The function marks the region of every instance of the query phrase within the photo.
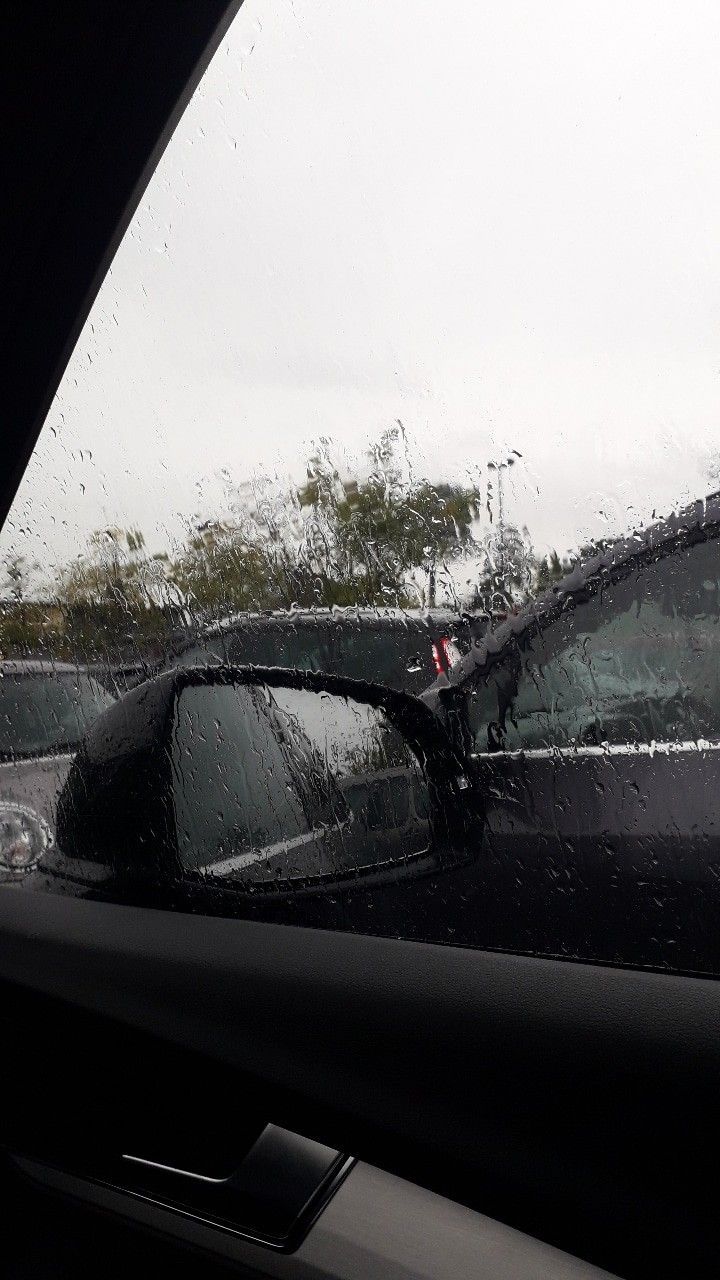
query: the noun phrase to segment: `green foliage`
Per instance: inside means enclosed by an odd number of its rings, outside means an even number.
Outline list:
[[[409,606],[421,603],[421,590],[412,578],[419,571],[432,581],[437,567],[458,556],[472,544],[472,526],[479,513],[480,495],[476,489],[403,479],[399,447],[403,436],[399,425],[384,434],[371,452],[372,471],[367,478],[342,480],[325,442],[307,462],[307,481],[300,491],[269,489],[239,496],[233,521],[207,523],[191,535],[184,550],[171,567],[167,576],[191,609],[206,618],[244,610],[365,605]]]
[[[218,617],[238,611],[274,607],[277,601],[274,584],[269,577],[269,565],[265,549],[248,543],[239,528],[230,523],[217,521],[207,523],[190,536],[186,548],[169,568],[169,579],[191,611]]]
[[[27,594],[29,582],[32,571],[38,567],[36,564],[28,564],[27,558],[21,554],[13,553],[6,557],[4,563],[4,575],[3,588],[16,603],[23,600]]]
[[[4,572],[2,585],[4,598],[0,602],[0,657],[20,657],[45,652],[57,642],[59,617],[44,605],[28,598],[29,583],[32,572],[37,566],[28,562],[25,556],[11,553],[3,562]]]
[[[539,595],[550,589],[552,585],[560,580],[570,572],[572,565],[571,560],[565,556],[561,558],[556,550],[552,550],[549,555],[545,556],[536,564],[534,582],[534,593]]]
[[[45,653],[56,653],[60,657],[62,629],[62,618],[42,603],[12,600],[6,603],[0,612],[0,657],[29,657]]]
[[[101,606],[122,609],[132,613],[142,609],[152,600],[147,559],[143,556],[144,538],[140,531],[110,528],[95,532],[90,538],[86,554],[65,567],[59,575],[58,600],[66,606]]]
[[[140,530],[111,528],[94,533],[89,541],[86,553],[61,570],[54,599],[45,607],[61,617],[52,649],[56,656],[72,656],[90,660],[104,659],[121,660],[143,653],[159,652],[171,626],[171,611],[168,607],[167,555],[146,556],[144,536]]]
[[[527,528],[519,529],[510,523],[493,530],[484,538],[481,547],[479,579],[470,608],[491,614],[509,612],[524,604],[533,592],[536,562]]]
[[[432,585],[438,567],[466,552],[473,543],[472,525],[480,513],[480,494],[477,488],[404,479],[398,454],[403,432],[399,425],[385,432],[371,454],[375,467],[367,479],[343,482],[326,454],[313,456],[308,465],[308,482],[298,496],[301,507],[309,511],[308,534],[316,569],[333,582],[337,602],[369,605],[422,603],[418,596],[413,600],[412,575],[422,570],[430,579],[429,605],[434,604]]]
[[[574,556],[565,555],[561,557],[555,549],[550,554],[538,562],[535,568],[534,583],[534,594],[540,595],[570,573],[575,563],[586,562],[612,545],[612,539],[604,538],[582,545]]]
[[[527,529],[500,522],[479,540],[476,532],[484,503],[478,487],[416,479],[408,459],[402,425],[399,421],[381,435],[368,454],[369,466],[361,475],[343,476],[323,440],[307,462],[305,483],[298,489],[260,481],[237,492],[228,520],[214,519],[191,531],[184,546],[172,560],[165,552],[149,556],[141,529],[110,528],[94,532],[83,555],[61,569],[53,598],[44,603],[27,598],[33,569],[21,555],[5,560],[4,600],[0,605],[0,646],[5,653],[36,652],[90,659],[133,657],[161,652],[173,627],[189,613],[197,624],[242,611],[342,606],[435,606],[438,580],[453,594],[453,564],[465,559],[478,567],[472,608],[490,612],[507,611],[546,589],[570,569],[570,562],[554,551],[537,561]]]

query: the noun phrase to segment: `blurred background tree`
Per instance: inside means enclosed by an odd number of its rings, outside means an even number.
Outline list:
[[[64,617],[65,650],[88,661],[109,657],[115,660],[150,650],[157,651],[170,631],[169,605],[173,595],[168,573],[170,561],[166,552],[160,552],[150,556],[146,553],[144,535],[140,530],[111,527],[91,534],[86,552],[59,571],[54,601]]]
[[[481,496],[477,488],[446,483],[434,484],[405,475],[400,454],[403,436],[400,422],[385,432],[370,452],[372,470],[364,481],[354,478],[343,482],[327,451],[316,453],[308,461],[308,481],[299,494],[300,507],[309,512],[308,533],[313,556],[335,587],[336,603],[435,607],[438,573],[474,547],[473,525],[480,515]],[[424,575],[425,582],[418,587],[417,574]]]
[[[306,482],[298,489],[264,480],[235,491],[231,520],[209,522],[193,531],[184,549],[170,567],[168,576],[188,606],[207,619],[242,611],[299,607],[366,606],[431,607],[436,603],[438,575],[460,557],[474,546],[473,525],[480,513],[480,495],[476,488],[416,481],[403,474],[401,424],[394,425],[369,451],[370,473],[364,478],[342,478],[325,440],[306,461]]]
[[[536,563],[534,575],[533,594],[542,594],[569,573],[572,567],[572,562],[569,556],[561,556],[554,548],[549,554],[545,556]]]
[[[518,529],[515,525],[506,524],[501,528],[495,527],[486,534],[479,547],[477,584],[470,606],[471,610],[485,613],[491,616],[511,612],[522,606],[533,593],[537,569],[537,562],[527,528]]]
[[[515,610],[533,595],[540,594],[570,571],[571,559],[553,550],[538,559],[528,531],[505,520],[502,480],[520,455],[508,456],[489,466],[487,495],[470,483],[433,483],[414,474],[401,421],[380,434],[353,474],[341,471],[328,440],[321,440],[306,461],[304,484],[299,487],[270,478],[244,483],[231,493],[228,518],[212,518],[190,530],[183,545],[171,557],[165,550],[150,555],[141,529],[111,527],[92,533],[84,553],[59,570],[54,588],[32,592],[33,566],[21,554],[6,557],[0,592],[0,649],[5,653],[46,653],[89,661],[118,661],[161,654],[175,630],[196,631],[207,623],[239,612],[341,606],[420,608],[463,607],[493,615]],[[480,527],[486,509],[491,527]]]

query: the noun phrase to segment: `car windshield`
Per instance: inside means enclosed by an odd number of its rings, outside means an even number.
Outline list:
[[[5,760],[26,756],[36,756],[75,749],[92,721],[113,703],[114,697],[95,681],[82,673],[50,671],[46,673],[0,674],[0,758]]]
[[[385,1],[243,0],[159,155],[79,335],[0,538],[0,661],[17,674],[0,682],[0,747],[4,760],[76,749],[72,778],[95,760],[87,828],[96,879],[56,862],[53,890],[120,900],[142,881],[154,907],[720,977],[720,236],[720,6],[562,0],[548,7],[521,0]],[[122,849],[108,855],[100,828],[106,786],[137,797],[150,776],[158,785],[145,806],[126,804]],[[338,714],[335,696],[383,712],[409,755],[387,736],[355,752],[356,723]],[[33,803],[18,775],[43,775],[47,794],[73,788],[62,763],[3,770],[0,802]],[[187,673],[196,666],[291,668],[260,695],[240,689],[259,672]],[[184,715],[171,743],[172,711],[154,721],[149,710],[179,679]],[[109,759],[103,719],[89,724],[109,700],[94,677],[122,696]],[[324,685],[321,677],[369,682],[373,690]]]

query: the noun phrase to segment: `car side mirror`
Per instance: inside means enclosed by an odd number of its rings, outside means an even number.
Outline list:
[[[440,723],[419,699],[380,686],[312,672],[214,666],[174,669],[132,690],[96,721],[80,747],[58,802],[55,875],[72,862],[76,879],[91,864],[95,880],[114,882],[119,901],[128,893],[152,901],[168,889],[197,895],[206,890],[278,894],[340,886],[355,879],[414,874],[469,858],[477,850],[479,806],[471,784]]]

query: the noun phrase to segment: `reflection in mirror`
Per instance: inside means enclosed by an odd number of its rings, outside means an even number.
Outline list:
[[[426,782],[417,757],[381,709],[335,694],[263,686],[199,684],[184,688],[177,699],[173,733],[173,796],[179,859],[184,871],[245,882],[268,883],[322,877],[341,880],[344,874],[400,862],[427,852],[430,845],[429,802]]]

